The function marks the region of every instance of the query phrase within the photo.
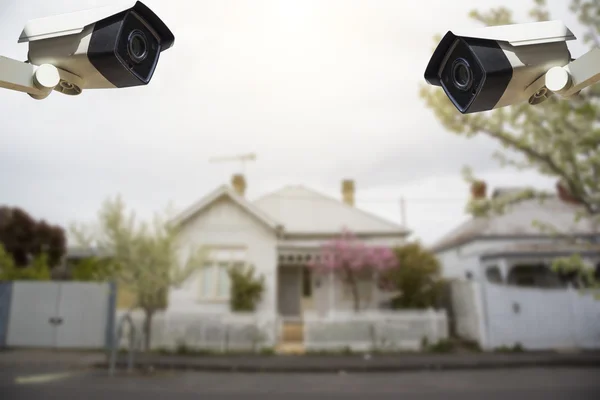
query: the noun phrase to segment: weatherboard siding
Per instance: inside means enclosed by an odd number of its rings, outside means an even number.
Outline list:
[[[179,234],[179,238],[181,250],[180,257],[183,263],[193,246],[226,246],[247,247],[247,261],[255,266],[257,273],[265,277],[265,290],[262,300],[258,306],[258,313],[267,316],[275,315],[276,309],[277,249],[277,241],[275,232],[227,197],[222,197],[185,224]],[[196,276],[192,277],[179,288],[175,288],[170,291],[168,310],[174,312],[196,312],[217,313],[221,314],[229,312],[229,305],[227,301],[215,302],[199,301],[199,289],[200,283]]]

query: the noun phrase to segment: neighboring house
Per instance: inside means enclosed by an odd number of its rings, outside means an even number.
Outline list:
[[[579,254],[587,264],[596,269],[596,274],[600,279],[600,233],[588,218],[575,221],[580,206],[562,195],[557,194],[541,202],[537,200],[524,201],[511,205],[504,214],[470,219],[442,238],[433,248],[442,265],[444,276],[452,281],[452,306],[449,312],[451,331],[465,338],[475,340],[485,349],[519,345],[527,349],[588,348],[600,348],[600,302],[589,292],[576,290],[577,281],[574,277],[554,272],[551,267],[556,258]],[[532,223],[536,221],[552,226],[558,231],[545,233]],[[497,189],[492,195],[497,198],[523,188]]]
[[[579,254],[592,265],[596,266],[600,261],[600,253],[595,243],[600,245],[600,227],[595,227],[589,219],[583,218],[576,222],[576,213],[582,210],[580,206],[557,194],[541,202],[537,200],[524,201],[510,206],[504,214],[487,217],[471,218],[443,237],[432,248],[442,264],[444,277],[451,279],[473,279],[507,283],[520,286],[553,286],[562,285],[557,276],[549,271],[551,261],[558,257],[568,256],[575,253]],[[493,197],[503,196],[525,188],[500,188],[491,193]],[[561,235],[556,232],[546,232],[534,225],[534,221],[553,226]],[[575,237],[579,243],[573,243]]]
[[[222,314],[230,312],[229,301],[229,283],[227,267],[238,264],[251,264],[265,280],[265,290],[257,311],[258,315],[267,318],[281,316],[296,318],[311,312],[321,315],[329,315],[333,312],[352,309],[351,295],[342,284],[331,276],[314,276],[306,266],[310,259],[319,253],[321,245],[339,235],[345,226],[364,241],[373,244],[393,246],[401,245],[409,233],[406,228],[354,207],[354,181],[342,182],[342,201],[324,195],[303,186],[288,186],[251,202],[245,196],[246,183],[243,175],[234,175],[231,186],[220,186],[171,221],[179,226],[183,257],[193,246],[205,246],[210,248],[209,260],[206,266],[180,287],[170,290],[168,312],[184,312],[193,311]],[[360,286],[362,306],[369,309],[379,308],[382,298],[373,280],[365,280]]]

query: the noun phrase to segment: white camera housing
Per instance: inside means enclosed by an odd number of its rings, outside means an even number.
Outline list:
[[[155,13],[139,1],[129,1],[121,4],[32,20],[27,23],[19,38],[20,43],[29,42],[28,62],[34,65],[51,64],[59,70],[60,82],[54,89],[65,94],[74,95],[79,94],[84,89],[111,88],[122,88],[149,84],[153,75],[161,52],[173,46],[174,42],[174,35]]]
[[[559,20],[533,23],[486,27],[465,32],[449,31],[443,38],[433,53],[425,72],[425,80],[432,85],[441,86],[456,108],[463,114],[486,111],[526,101],[536,105],[548,96],[542,77],[553,67],[563,67],[571,63],[571,56],[566,42],[575,38],[572,32]]]

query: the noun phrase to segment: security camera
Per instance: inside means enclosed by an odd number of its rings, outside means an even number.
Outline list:
[[[572,61],[567,42],[576,38],[573,34],[560,20],[532,23],[507,25],[481,28],[466,32],[448,31],[435,50],[425,71],[425,79],[429,84],[441,87],[457,109],[464,114],[486,111],[526,101],[532,104],[539,104],[551,94],[546,85],[545,75],[554,68],[562,69]]]
[[[49,93],[36,93],[31,87],[39,89],[53,89],[68,95],[78,95],[84,89],[121,88],[145,85],[149,83],[155,71],[161,52],[174,46],[174,35],[161,19],[140,1],[129,1],[121,4],[32,20],[27,23],[20,36],[19,43],[29,42],[28,64],[41,67],[34,71],[32,86],[23,81],[20,90],[17,84],[16,90],[26,91],[36,98],[44,98]],[[8,87],[4,79],[4,86],[0,75],[0,86]],[[8,58],[0,61],[9,65]],[[57,86],[51,86],[57,77]]]

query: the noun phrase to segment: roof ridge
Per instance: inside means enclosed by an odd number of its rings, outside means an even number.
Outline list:
[[[312,193],[312,194],[330,202],[333,202],[346,208],[357,212],[374,219],[396,229],[401,229],[407,233],[411,233],[406,227],[372,213],[365,210],[361,208],[350,205],[341,200],[327,194],[320,192],[320,191],[302,184],[298,184],[296,185],[286,185],[268,195],[271,196],[278,196],[278,193],[282,191],[287,188],[300,188]],[[266,195],[254,201],[258,201],[268,196]]]
[[[257,218],[270,227],[275,228],[282,225],[281,223],[242,196],[237,193],[228,185],[222,184],[210,192],[205,195],[171,219],[169,222],[177,225],[182,223],[191,218],[218,198],[223,195],[229,196],[232,200],[252,214]]]

